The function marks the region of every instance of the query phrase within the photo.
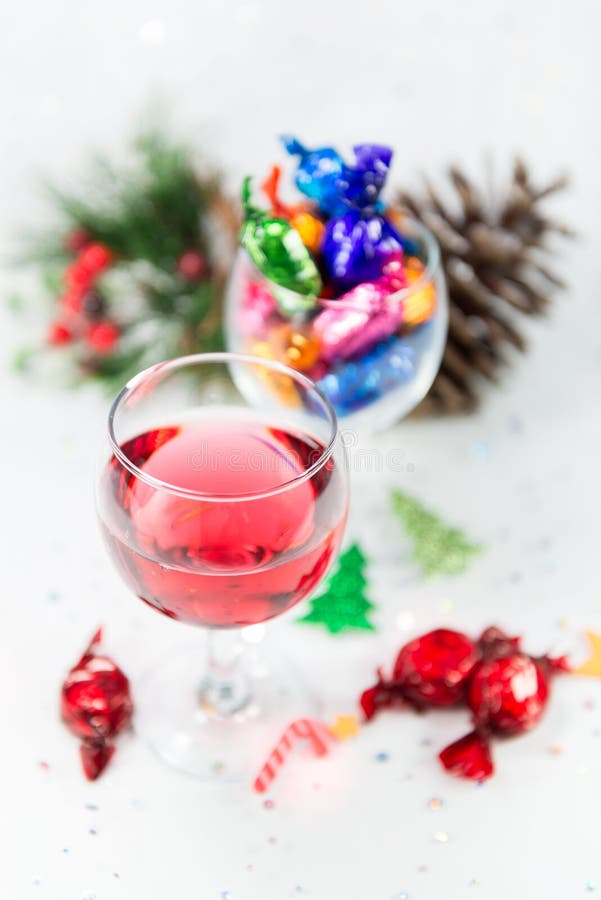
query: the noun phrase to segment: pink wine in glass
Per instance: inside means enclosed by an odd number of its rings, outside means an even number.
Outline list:
[[[239,416],[223,413],[147,431],[121,445],[121,451],[132,465],[133,472],[115,455],[102,475],[100,518],[111,555],[128,584],[141,599],[170,617],[198,625],[223,628],[256,624],[284,612],[305,597],[319,583],[338,550],[346,518],[346,493],[343,476],[332,456],[310,473],[311,467],[322,458],[325,447],[309,434],[275,428],[253,416]]]

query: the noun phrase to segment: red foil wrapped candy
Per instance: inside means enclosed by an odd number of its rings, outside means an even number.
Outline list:
[[[81,658],[69,672],[63,684],[61,694],[61,712],[62,720],[72,733],[82,740],[80,750],[84,774],[90,780],[94,780],[101,774],[114,753],[113,738],[130,723],[133,709],[128,679],[112,659],[97,652],[103,632],[99,628]]]
[[[385,678],[379,670],[379,683],[361,694],[360,703],[367,720],[371,719],[379,709],[400,704],[407,704],[418,710],[430,707],[446,707],[454,705],[465,699],[469,678],[480,660],[480,651],[478,645],[465,635],[448,629],[436,629],[405,644],[398,653],[390,680]]]
[[[479,641],[483,659],[475,668],[469,680],[467,703],[473,714],[475,730],[442,750],[439,757],[445,769],[457,776],[475,780],[485,780],[495,772],[490,750],[490,739],[492,735],[509,736],[524,733],[536,725],[544,712],[548,700],[550,676],[555,672],[568,670],[566,658],[532,657],[519,650],[519,638],[509,638],[497,629],[487,629]]]

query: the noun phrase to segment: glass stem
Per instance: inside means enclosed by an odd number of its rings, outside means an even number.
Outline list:
[[[207,634],[208,654],[207,670],[201,685],[200,696],[202,707],[210,714],[221,717],[227,717],[243,709],[250,700],[249,681],[242,662],[244,648],[239,629],[210,629]]]

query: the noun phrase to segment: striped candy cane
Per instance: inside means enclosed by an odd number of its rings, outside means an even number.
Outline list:
[[[270,786],[276,777],[280,769],[293,749],[302,741],[308,741],[315,756],[325,756],[329,751],[328,742],[330,737],[326,727],[319,721],[303,718],[294,721],[287,727],[254,781],[254,790],[263,794]]]

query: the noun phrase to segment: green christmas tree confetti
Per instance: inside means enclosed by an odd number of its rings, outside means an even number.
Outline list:
[[[328,580],[325,592],[311,600],[311,611],[298,621],[302,623],[324,625],[333,635],[346,630],[356,630],[375,631],[374,625],[368,620],[368,613],[375,607],[365,596],[364,592],[367,582],[364,572],[366,558],[357,544],[353,544],[339,559],[337,570]]]
[[[438,516],[428,510],[416,499],[397,490],[392,490],[392,508],[402,522],[408,536],[413,542],[413,558],[420,566],[425,577],[440,574],[459,574],[467,568],[471,559],[482,551],[482,546],[471,542],[460,529],[446,525]]]

